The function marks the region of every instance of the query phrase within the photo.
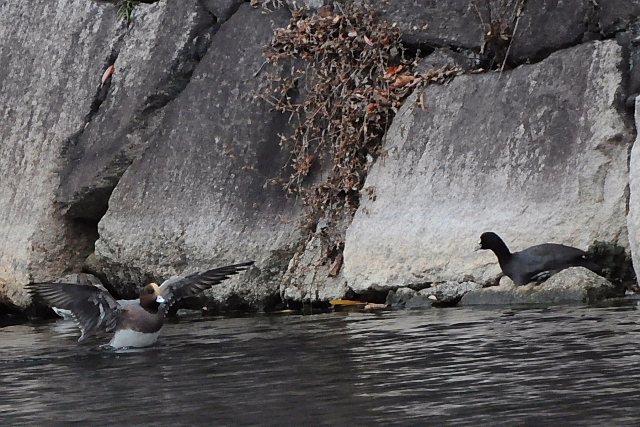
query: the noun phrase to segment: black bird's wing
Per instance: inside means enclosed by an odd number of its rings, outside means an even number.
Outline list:
[[[80,342],[98,333],[114,331],[117,327],[121,312],[121,308],[117,301],[106,291],[90,284],[60,283],[33,283],[26,286],[32,294],[46,302],[49,306],[69,310],[82,331]]]
[[[524,250],[513,255],[513,264],[518,266],[518,272],[522,280],[526,282],[533,280],[545,279],[568,267],[582,266],[599,273],[599,266],[589,259],[589,254],[577,248],[556,244],[548,243],[532,247]]]
[[[167,280],[160,285],[161,295],[165,300],[166,308],[170,307],[182,298],[194,296],[229,278],[231,276],[245,270],[250,266],[254,264],[254,260],[248,262],[226,266],[192,274],[185,277],[180,277],[176,276]]]

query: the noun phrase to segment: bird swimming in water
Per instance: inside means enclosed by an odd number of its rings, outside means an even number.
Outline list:
[[[182,298],[194,296],[240,272],[250,267],[254,261],[230,265],[188,275],[184,277],[175,276],[165,281],[160,285],[152,282],[141,289],[138,300],[116,300],[104,289],[89,283],[34,283],[26,286],[32,293],[52,307],[68,310],[81,329],[81,335],[78,341],[82,342],[93,336],[103,333],[116,332],[109,344],[113,348],[136,347],[146,347],[155,343],[169,308]]]

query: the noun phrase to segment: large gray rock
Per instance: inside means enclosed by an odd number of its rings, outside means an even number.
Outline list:
[[[243,2],[243,0],[202,0],[203,5],[209,12],[215,16],[217,22],[221,22],[225,21],[231,17],[235,13],[239,7]]]
[[[431,308],[433,304],[433,300],[428,298],[428,295],[422,295],[417,291],[407,287],[403,287],[396,290],[390,290],[385,301],[386,305],[392,308],[405,308],[409,309],[420,308]]]
[[[109,208],[99,225],[100,238],[96,243],[96,263],[110,282],[119,284],[120,290],[133,289],[141,281],[206,269],[229,263],[256,259],[256,267],[245,274],[239,275],[214,288],[214,299],[223,303],[230,298],[256,307],[279,292],[280,280],[300,240],[298,223],[300,209],[294,200],[286,198],[279,186],[266,185],[269,179],[279,177],[289,155],[280,149],[278,135],[288,127],[287,118],[273,110],[259,95],[269,83],[266,72],[281,72],[263,65],[262,47],[271,37],[273,27],[287,25],[290,16],[283,9],[266,15],[244,4],[217,32],[207,53],[195,70],[187,87],[166,107],[151,143],[122,176],[109,201]]]
[[[604,278],[583,267],[573,267],[561,271],[541,284],[532,283],[524,286],[515,286],[512,281],[508,280],[503,281],[500,286],[495,286],[469,292],[465,294],[460,302],[461,305],[503,305],[538,304],[593,303],[611,297],[617,296],[617,291],[613,285]]]
[[[433,306],[443,307],[456,305],[466,293],[482,290],[482,285],[472,282],[465,282],[461,283],[453,282],[444,282],[419,291],[404,287],[396,290],[390,290],[386,299],[386,304],[391,307],[400,308],[429,308]]]
[[[627,160],[633,132],[621,108],[621,49],[614,41],[589,43],[554,54],[539,64],[521,67],[510,72],[460,76],[447,86],[432,86],[416,91],[404,104],[388,132],[383,155],[372,168],[364,187],[373,196],[365,197],[347,233],[345,249],[345,276],[356,293],[369,289],[448,281],[490,283],[501,273],[493,253],[472,252],[482,231],[494,231],[501,235],[513,251],[544,242],[564,243],[585,249],[595,240],[616,243],[628,248],[626,228],[627,186]]]
[[[578,44],[584,40],[610,35],[627,28],[640,17],[640,2],[624,0],[606,0],[595,2],[580,0],[532,0],[507,2],[495,0],[478,1],[460,0],[421,0],[409,2],[400,0],[374,0],[368,2],[384,20],[397,24],[401,30],[405,41],[419,46],[464,48],[468,50],[458,51],[457,58],[460,62],[467,62],[472,51],[479,52],[492,21],[509,25],[514,37],[508,54],[518,62],[538,60],[557,50]],[[520,4],[524,4],[520,19],[516,18]]]
[[[164,106],[177,96],[185,87],[194,68],[210,43],[214,20],[197,0],[178,2],[163,0],[152,4],[141,4],[136,7],[131,28],[119,38],[113,52],[115,72],[108,84],[108,92],[103,103],[94,105],[95,110],[85,128],[78,136],[74,144],[65,151],[65,167],[62,173],[62,181],[58,199],[65,207],[67,217],[99,220],[107,209],[109,196],[123,173],[151,141]]]
[[[322,236],[322,230],[312,235],[302,248],[292,257],[280,287],[280,293],[285,300],[300,301],[326,301],[343,298],[348,290],[347,283],[342,273],[343,257],[341,251],[332,255],[333,250]]]
[[[599,7],[595,8],[595,13],[586,18],[592,18],[590,24],[593,26],[594,19],[597,23],[596,29],[602,33],[609,36],[621,31],[637,28],[640,23],[640,2],[636,1],[620,0],[606,0],[598,2]]]
[[[77,270],[91,250],[95,234],[87,231],[83,226],[61,217],[53,196],[61,180],[58,174],[60,154],[77,133],[83,129],[100,85],[101,77],[113,49],[113,41],[121,24],[116,20],[116,9],[112,4],[81,0],[61,0],[39,1],[7,0],[0,5],[0,62],[2,69],[0,78],[0,220],[0,302],[24,306],[31,301],[22,285],[27,282],[53,279],[71,271]]]
[[[432,300],[434,305],[447,306],[456,305],[464,295],[470,292],[478,290],[482,288],[482,285],[471,281],[459,283],[455,282],[447,282],[435,285],[429,288],[421,290],[419,293],[426,296]]]
[[[629,240],[633,264],[637,275],[640,270],[640,135],[638,135],[631,151],[630,161],[629,184],[630,193],[629,202],[629,211],[627,219],[627,224],[629,232]],[[635,119],[636,127],[640,129],[640,96],[636,98]]]

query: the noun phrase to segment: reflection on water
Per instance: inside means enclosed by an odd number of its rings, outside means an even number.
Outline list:
[[[640,389],[640,330],[636,305],[620,307],[557,307],[530,309],[495,309],[459,308],[369,313],[337,313],[309,316],[262,316],[247,318],[185,318],[165,326],[159,343],[151,348],[121,352],[102,350],[97,344],[77,345],[78,332],[64,321],[0,328],[0,419],[3,425],[28,426],[180,426],[373,426],[637,426],[640,413],[637,396]]]

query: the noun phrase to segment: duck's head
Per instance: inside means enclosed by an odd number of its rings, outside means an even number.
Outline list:
[[[150,283],[143,288],[140,292],[140,305],[147,310],[151,311],[155,311],[158,309],[159,305],[166,302],[162,295],[160,287],[157,283]]]

